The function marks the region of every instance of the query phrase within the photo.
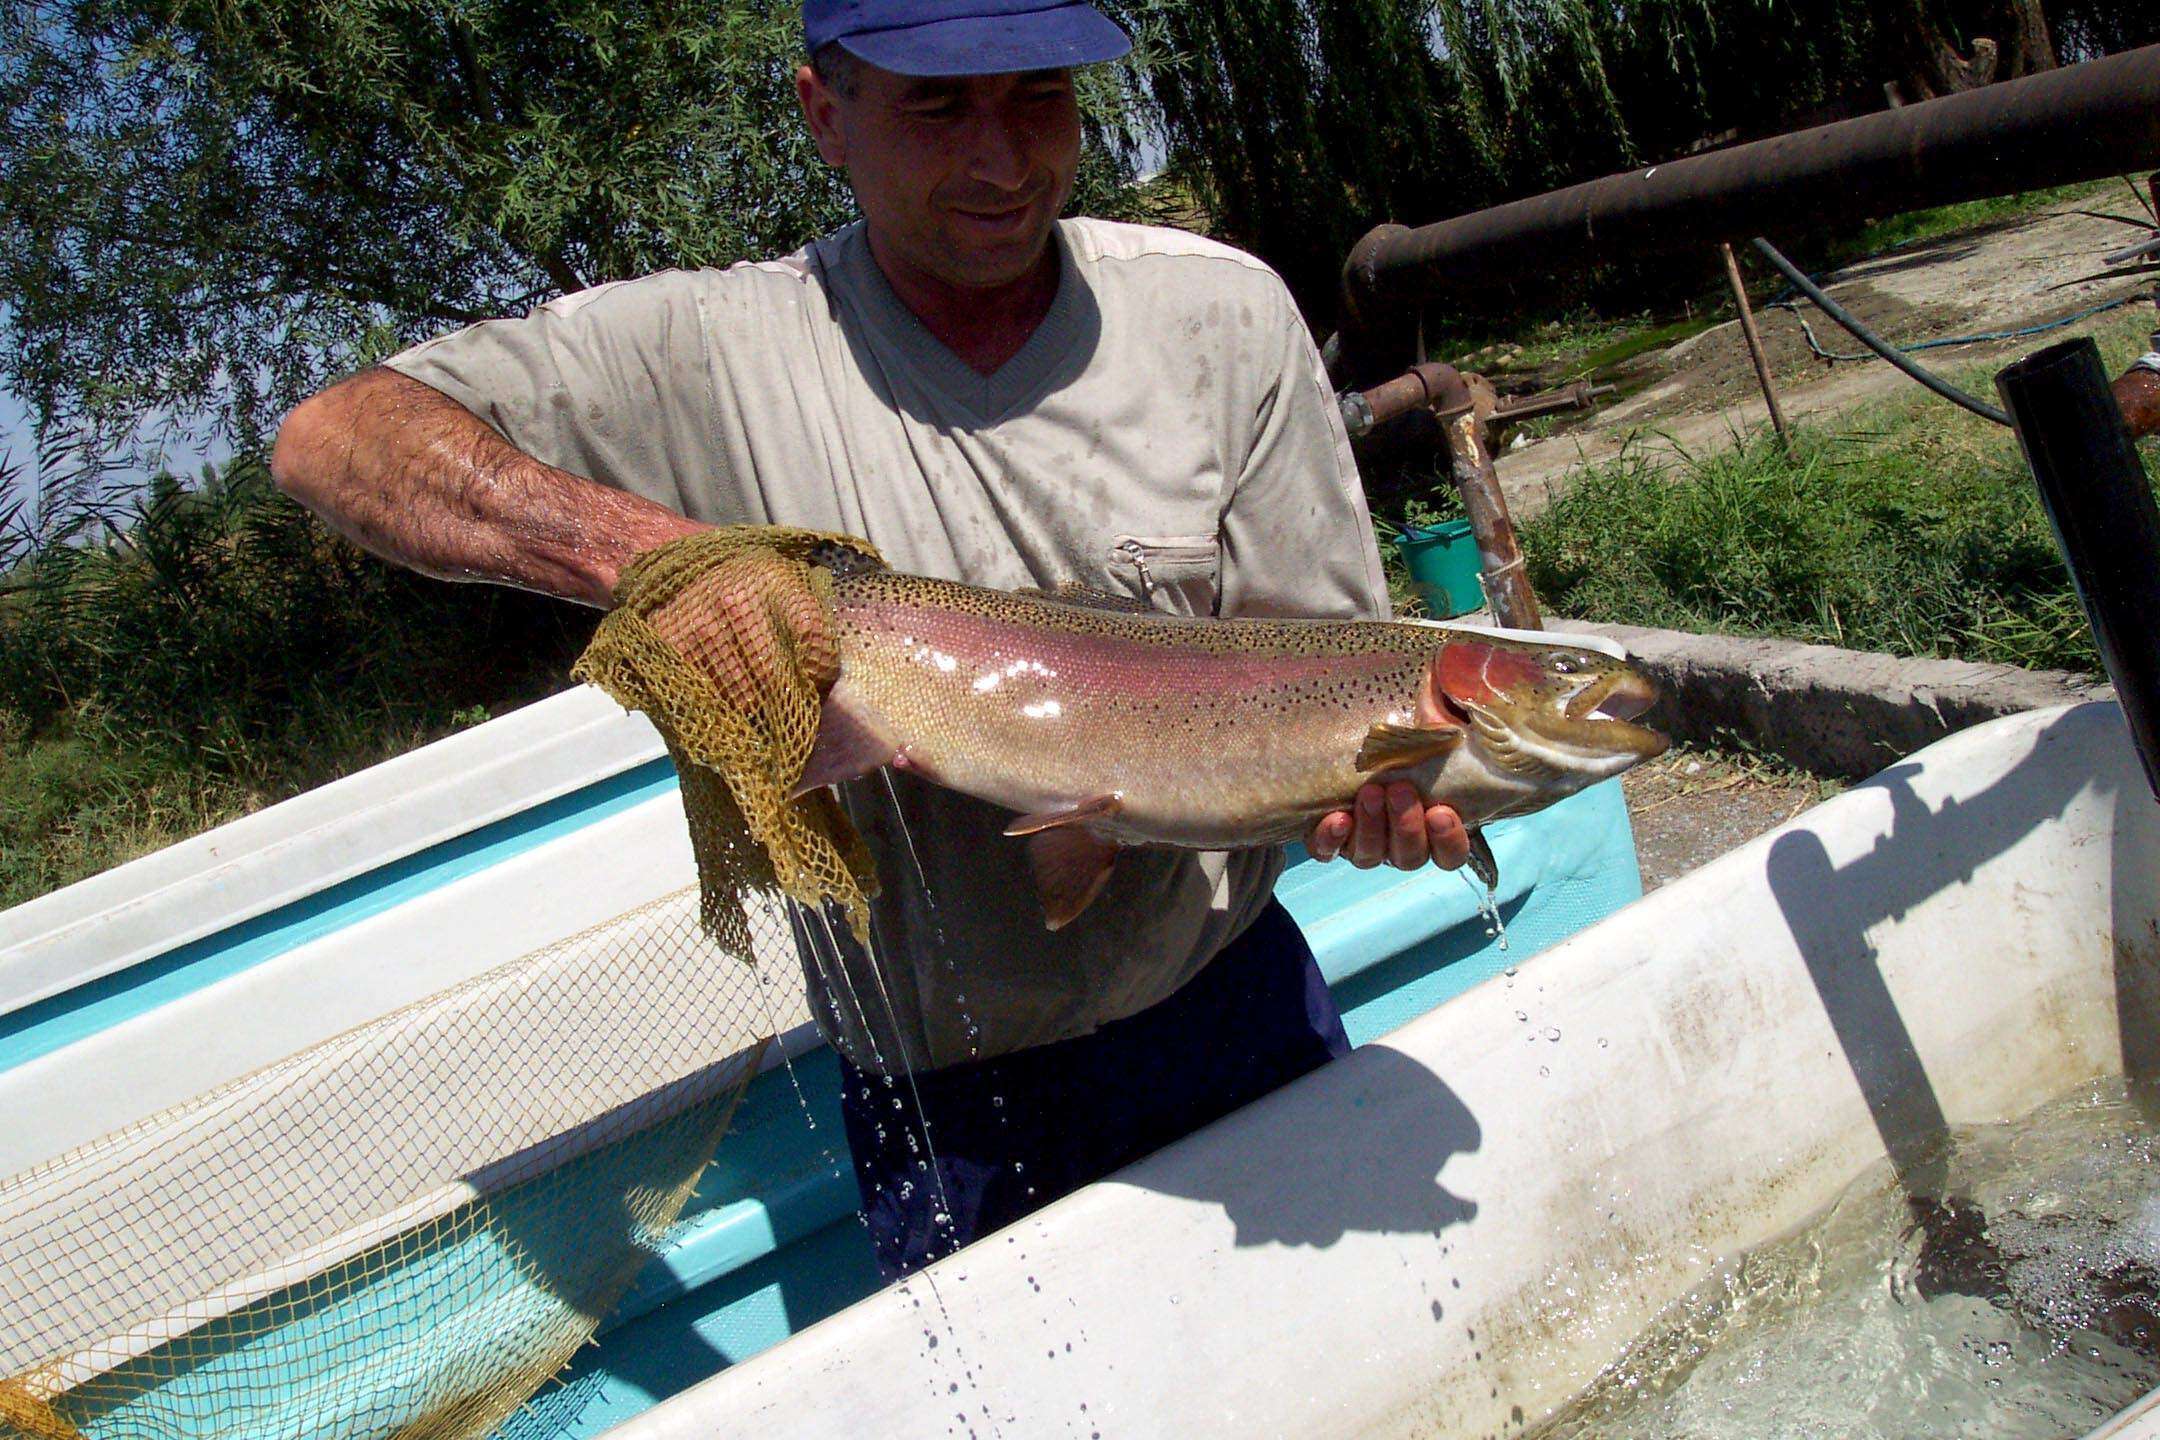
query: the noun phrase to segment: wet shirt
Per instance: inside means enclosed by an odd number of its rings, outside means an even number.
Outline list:
[[[1179,232],[1083,219],[1060,222],[1061,281],[1047,316],[1021,350],[992,375],[978,374],[932,336],[885,282],[858,222],[784,259],[611,283],[554,301],[524,318],[485,322],[405,350],[388,365],[451,396],[542,462],[642,495],[703,522],[797,525],[864,536],[898,569],[1004,588],[1079,582],[1184,615],[1352,617],[1386,614],[1385,584],[1363,496],[1316,350],[1279,278],[1252,256]],[[1059,932],[1045,929],[1021,843],[1002,835],[1008,812],[905,776],[883,772],[843,787],[842,799],[877,856],[883,887],[873,907],[874,968],[843,928],[809,915],[798,923],[814,1012],[825,1035],[867,1070],[940,1067],[1085,1034],[1170,996],[1259,913],[1282,866],[1281,851],[1127,850],[1095,904]]]

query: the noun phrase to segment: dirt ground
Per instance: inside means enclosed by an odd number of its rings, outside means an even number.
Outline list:
[[[2018,329],[2066,317],[2119,297],[2150,293],[2151,280],[2116,278],[2064,285],[2101,269],[2100,256],[2137,238],[2126,226],[2074,212],[2076,206],[2128,212],[2128,196],[2104,195],[1895,250],[1820,278],[1835,299],[1894,343]],[[1627,363],[1618,379],[1635,393],[1500,459],[1499,477],[1518,519],[1544,507],[1575,467],[1632,446],[1694,451],[1766,422],[1767,414],[1737,322],[1728,322]],[[1782,405],[1789,418],[1838,411],[1913,384],[1880,360],[1825,362],[1810,353],[1799,315],[1804,314],[1822,348],[1842,355],[1863,353],[1858,342],[1804,301],[1800,313],[1781,308],[1756,313]],[[1923,352],[1916,358],[1935,371],[2006,363],[2017,354],[2107,325],[2153,324],[2151,308],[2131,306],[2038,336]]]
[[[1645,892],[1652,891],[1801,813],[1840,788],[1795,771],[1733,760],[1703,751],[1677,749],[1622,776]]]

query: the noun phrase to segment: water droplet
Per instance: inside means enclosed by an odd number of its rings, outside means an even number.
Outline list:
[[[1609,1047],[1609,1040],[1601,1036],[1598,1041],[1598,1045],[1601,1050]]]
[[[992,1097],[992,1104],[994,1108],[1003,1108],[1005,1104],[1005,1099],[1000,1094]]]
[[[1525,1010],[1518,1009],[1515,1013],[1515,1018],[1520,1022],[1527,1023],[1529,1018]]]
[[[1549,1077],[1551,1073],[1549,1066],[1540,1066],[1538,1072],[1541,1077]]]
[[[1503,973],[1506,977],[1513,978],[1519,973],[1519,966],[1511,964],[1504,969]]]
[[[1544,1033],[1544,1038],[1548,1041],[1558,1041],[1561,1037],[1561,1031],[1556,1027],[1548,1027]]]

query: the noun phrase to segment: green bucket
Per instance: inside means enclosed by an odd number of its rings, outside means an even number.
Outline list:
[[[1480,582],[1481,559],[1469,520],[1459,518],[1428,527],[1408,527],[1399,532],[1393,541],[1432,617],[1443,619],[1479,610],[1486,604]]]

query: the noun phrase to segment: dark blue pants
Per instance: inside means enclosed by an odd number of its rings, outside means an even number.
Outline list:
[[[1148,1009],[1078,1038],[918,1074],[890,1086],[841,1057],[842,1109],[865,1216],[881,1270],[894,1280],[1197,1129],[1350,1049],[1343,1025],[1309,948],[1288,912],[1272,901],[1248,929],[1175,994]]]

